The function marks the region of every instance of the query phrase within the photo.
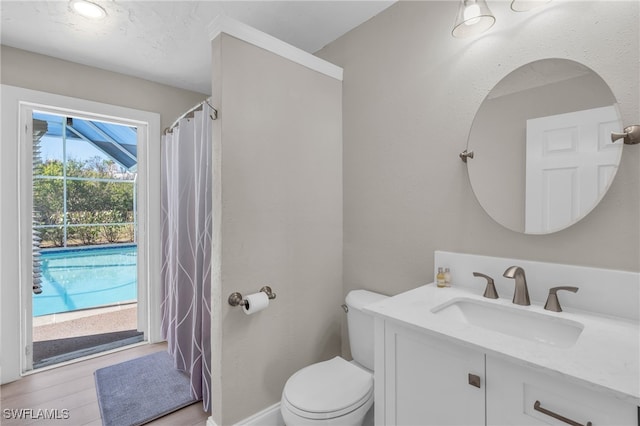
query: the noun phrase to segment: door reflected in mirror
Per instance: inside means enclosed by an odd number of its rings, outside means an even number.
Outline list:
[[[615,176],[622,152],[622,140],[612,144],[610,137],[612,131],[620,131],[622,125],[615,98],[608,86],[594,71],[576,62],[564,59],[545,59],[524,65],[506,76],[490,91],[478,110],[469,135],[467,150],[474,152],[474,158],[467,162],[469,176],[474,193],[484,209],[495,221],[514,231],[530,234],[545,234],[555,232],[572,225],[588,214],[604,196]]]

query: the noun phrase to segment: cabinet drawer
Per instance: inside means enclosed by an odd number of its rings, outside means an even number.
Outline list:
[[[638,426],[638,407],[602,392],[590,389],[547,374],[541,371],[516,365],[487,355],[486,359],[487,425],[550,425],[567,426],[569,420],[581,425],[604,426],[608,425],[623,426]],[[563,416],[567,421],[560,420],[557,416]],[[538,410],[535,402],[539,401]]]

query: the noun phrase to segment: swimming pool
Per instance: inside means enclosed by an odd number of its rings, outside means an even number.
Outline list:
[[[77,249],[54,249],[41,251],[42,267],[42,294],[33,295],[33,316],[39,316],[120,303],[137,300],[137,245],[132,245],[113,247],[97,247]]]

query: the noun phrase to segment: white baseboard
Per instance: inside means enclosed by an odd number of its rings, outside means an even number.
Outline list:
[[[236,423],[234,426],[285,426],[280,410],[280,403],[277,403],[260,411]],[[218,426],[214,421],[212,416],[207,418],[206,426]]]
[[[285,425],[280,412],[280,404],[279,402],[260,411],[245,419],[238,422],[235,426],[285,426]],[[209,425],[206,426],[216,426],[207,424]]]

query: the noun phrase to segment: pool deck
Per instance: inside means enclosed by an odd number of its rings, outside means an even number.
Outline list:
[[[130,303],[121,305],[70,312],[43,316],[33,318],[33,342],[84,336],[137,329],[137,303]]]

